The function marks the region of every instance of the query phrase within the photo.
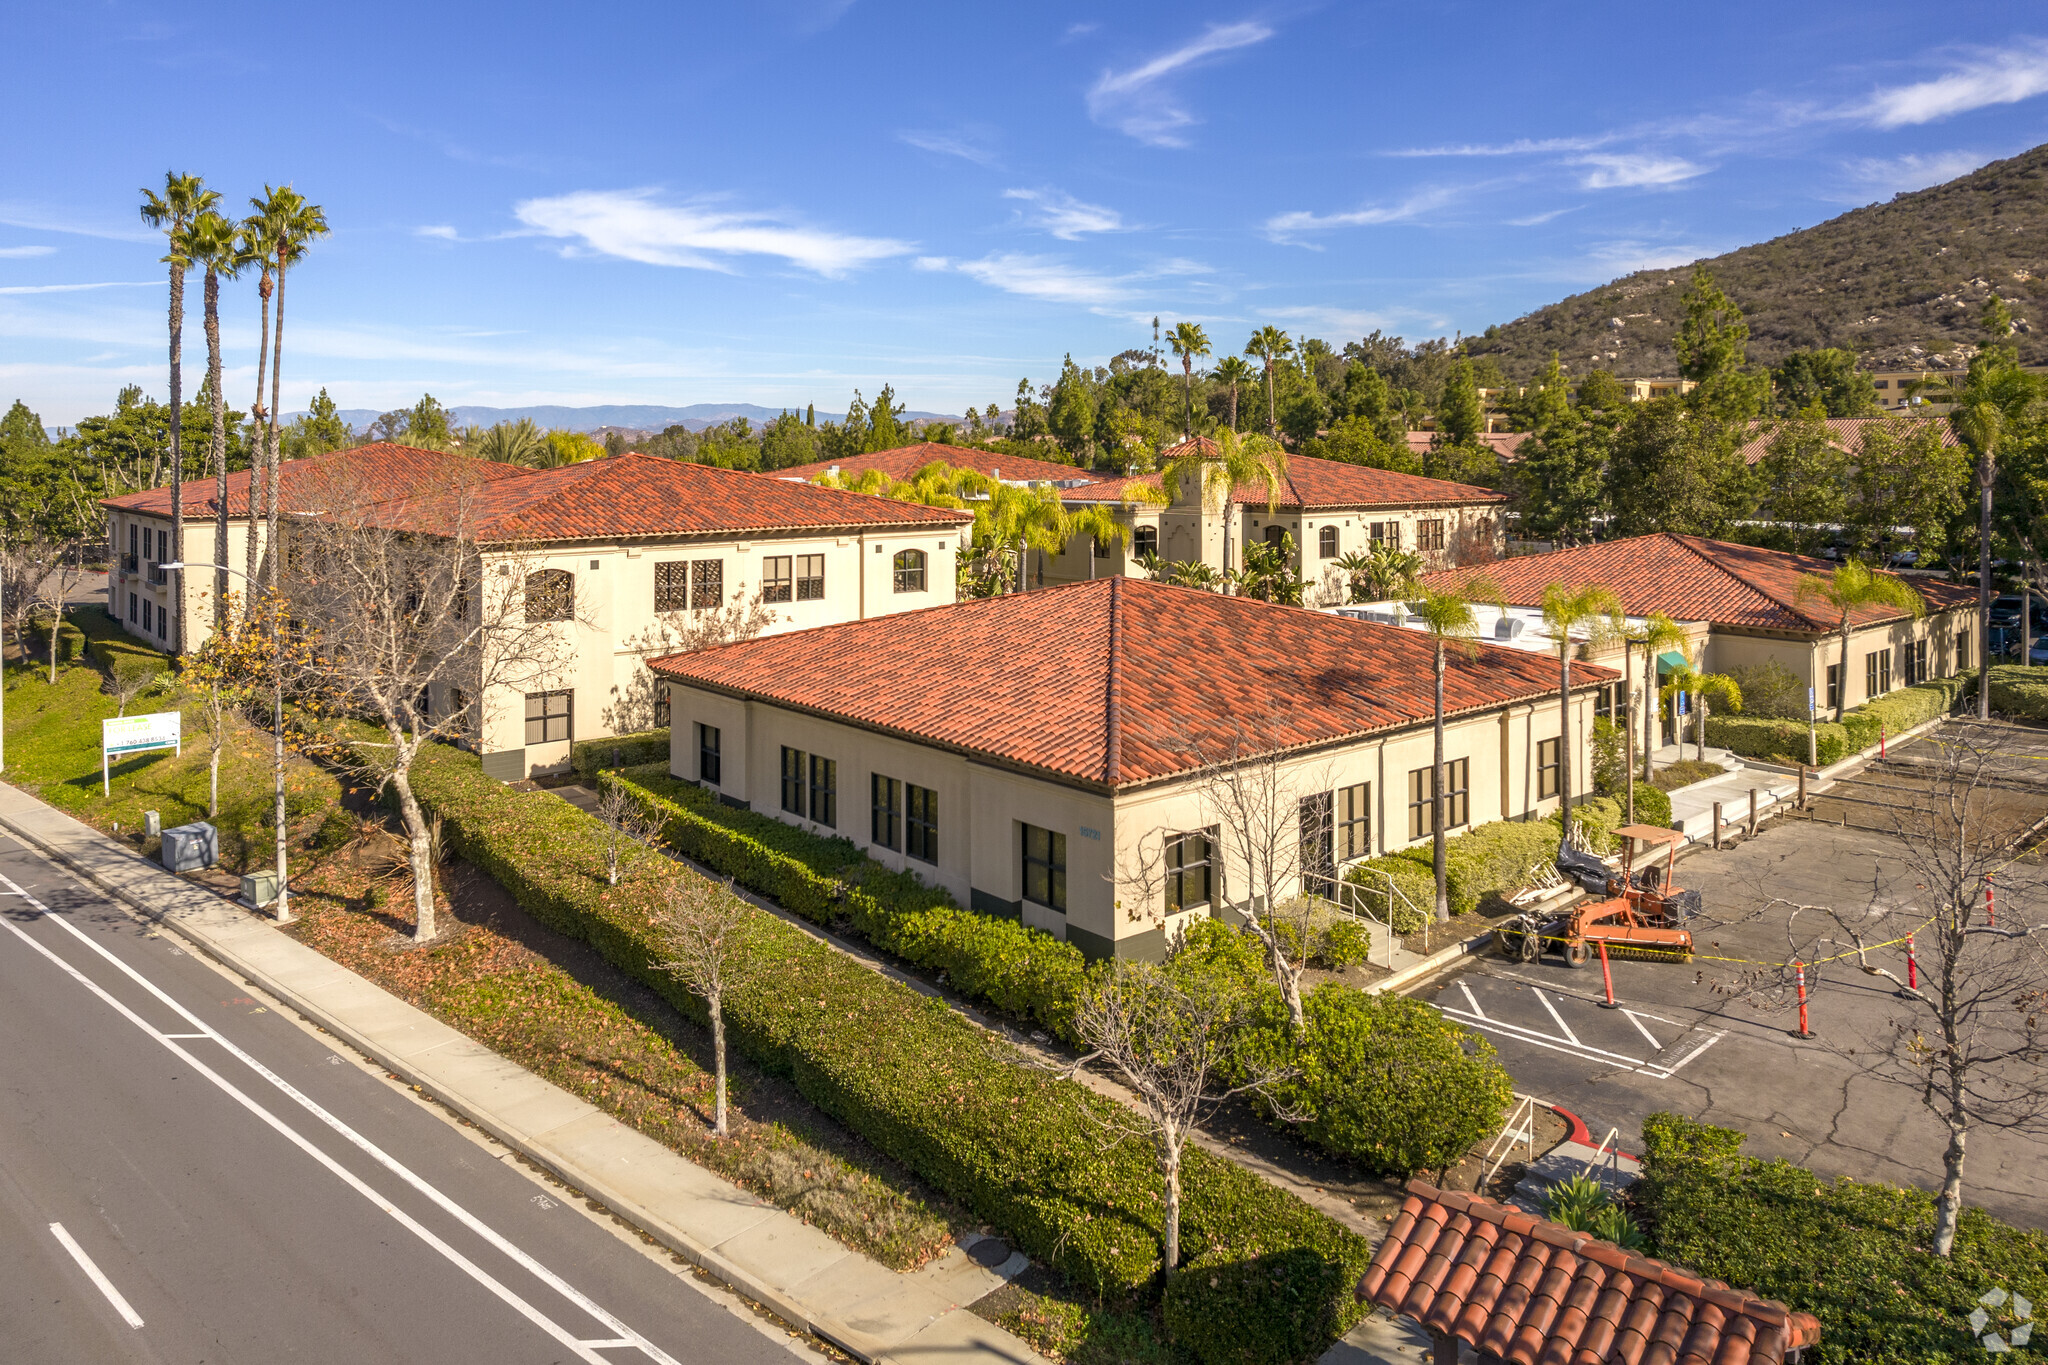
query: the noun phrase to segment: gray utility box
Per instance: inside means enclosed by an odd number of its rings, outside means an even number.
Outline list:
[[[218,861],[218,834],[214,826],[203,821],[167,829],[162,832],[161,863],[167,870],[179,873],[201,870],[212,866]]]
[[[241,876],[240,882],[240,898],[249,905],[258,908],[268,907],[276,902],[278,880],[275,870],[263,870]]]

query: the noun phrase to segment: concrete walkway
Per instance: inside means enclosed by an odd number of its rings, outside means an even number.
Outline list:
[[[163,871],[102,834],[8,785],[0,784],[0,825],[107,893],[160,923],[670,1248],[776,1314],[865,1361],[925,1365],[1036,1365],[1044,1359],[1015,1337],[965,1310],[1029,1264],[1020,1253],[1010,1253],[992,1270],[979,1263],[1007,1252],[995,1239],[977,1239],[913,1274],[892,1271],[682,1157],[285,935],[253,911]]]

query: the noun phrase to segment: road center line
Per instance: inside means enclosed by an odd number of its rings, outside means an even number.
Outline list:
[[[1547,995],[1540,991],[1536,991],[1537,997],[1549,1013],[1566,1039],[1576,1046],[1582,1046],[1580,1041],[1566,1023]]]
[[[145,1323],[125,1298],[60,1222],[53,1222],[48,1225],[53,1235],[131,1328],[139,1330]]]
[[[630,1341],[659,1365],[680,1364],[388,1154],[270,1070],[77,927],[0,874],[0,883],[22,894],[45,920],[55,923],[113,965],[286,1095],[412,1186],[597,1321]],[[0,919],[6,928],[196,1070],[232,1098],[309,1155],[590,1365],[600,1365],[605,1360],[579,1344],[579,1340],[410,1216],[169,1037],[151,1026],[130,1008],[11,921]]]

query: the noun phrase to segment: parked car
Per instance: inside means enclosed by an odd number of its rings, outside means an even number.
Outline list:
[[[1988,621],[1992,627],[2018,626],[2022,600],[2020,594],[2000,594],[1991,600]]]

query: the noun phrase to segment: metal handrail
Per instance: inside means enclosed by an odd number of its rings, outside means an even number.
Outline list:
[[[1390,874],[1383,869],[1359,867],[1352,869],[1381,877],[1386,884],[1384,889],[1350,881],[1348,871],[1340,886],[1356,893],[1360,898],[1372,894],[1383,894],[1388,898],[1387,915],[1384,921],[1388,931],[1390,948],[1394,939],[1398,938],[1393,922],[1396,898],[1424,922],[1425,954],[1430,950],[1434,924],[1433,916],[1423,913],[1401,890]],[[1349,909],[1341,898],[1346,892],[1340,891],[1340,906]],[[1390,951],[1389,960],[1391,965],[1392,956]],[[1367,919],[1372,918],[1367,911]]]
[[[1541,1103],[1535,1097],[1513,1092],[1519,1103],[1488,1150],[1485,1158],[1489,1163],[1479,1182],[1478,1188],[1482,1193],[1519,1142],[1524,1143],[1531,1163],[1535,1160],[1533,1140],[1534,1110]]]

